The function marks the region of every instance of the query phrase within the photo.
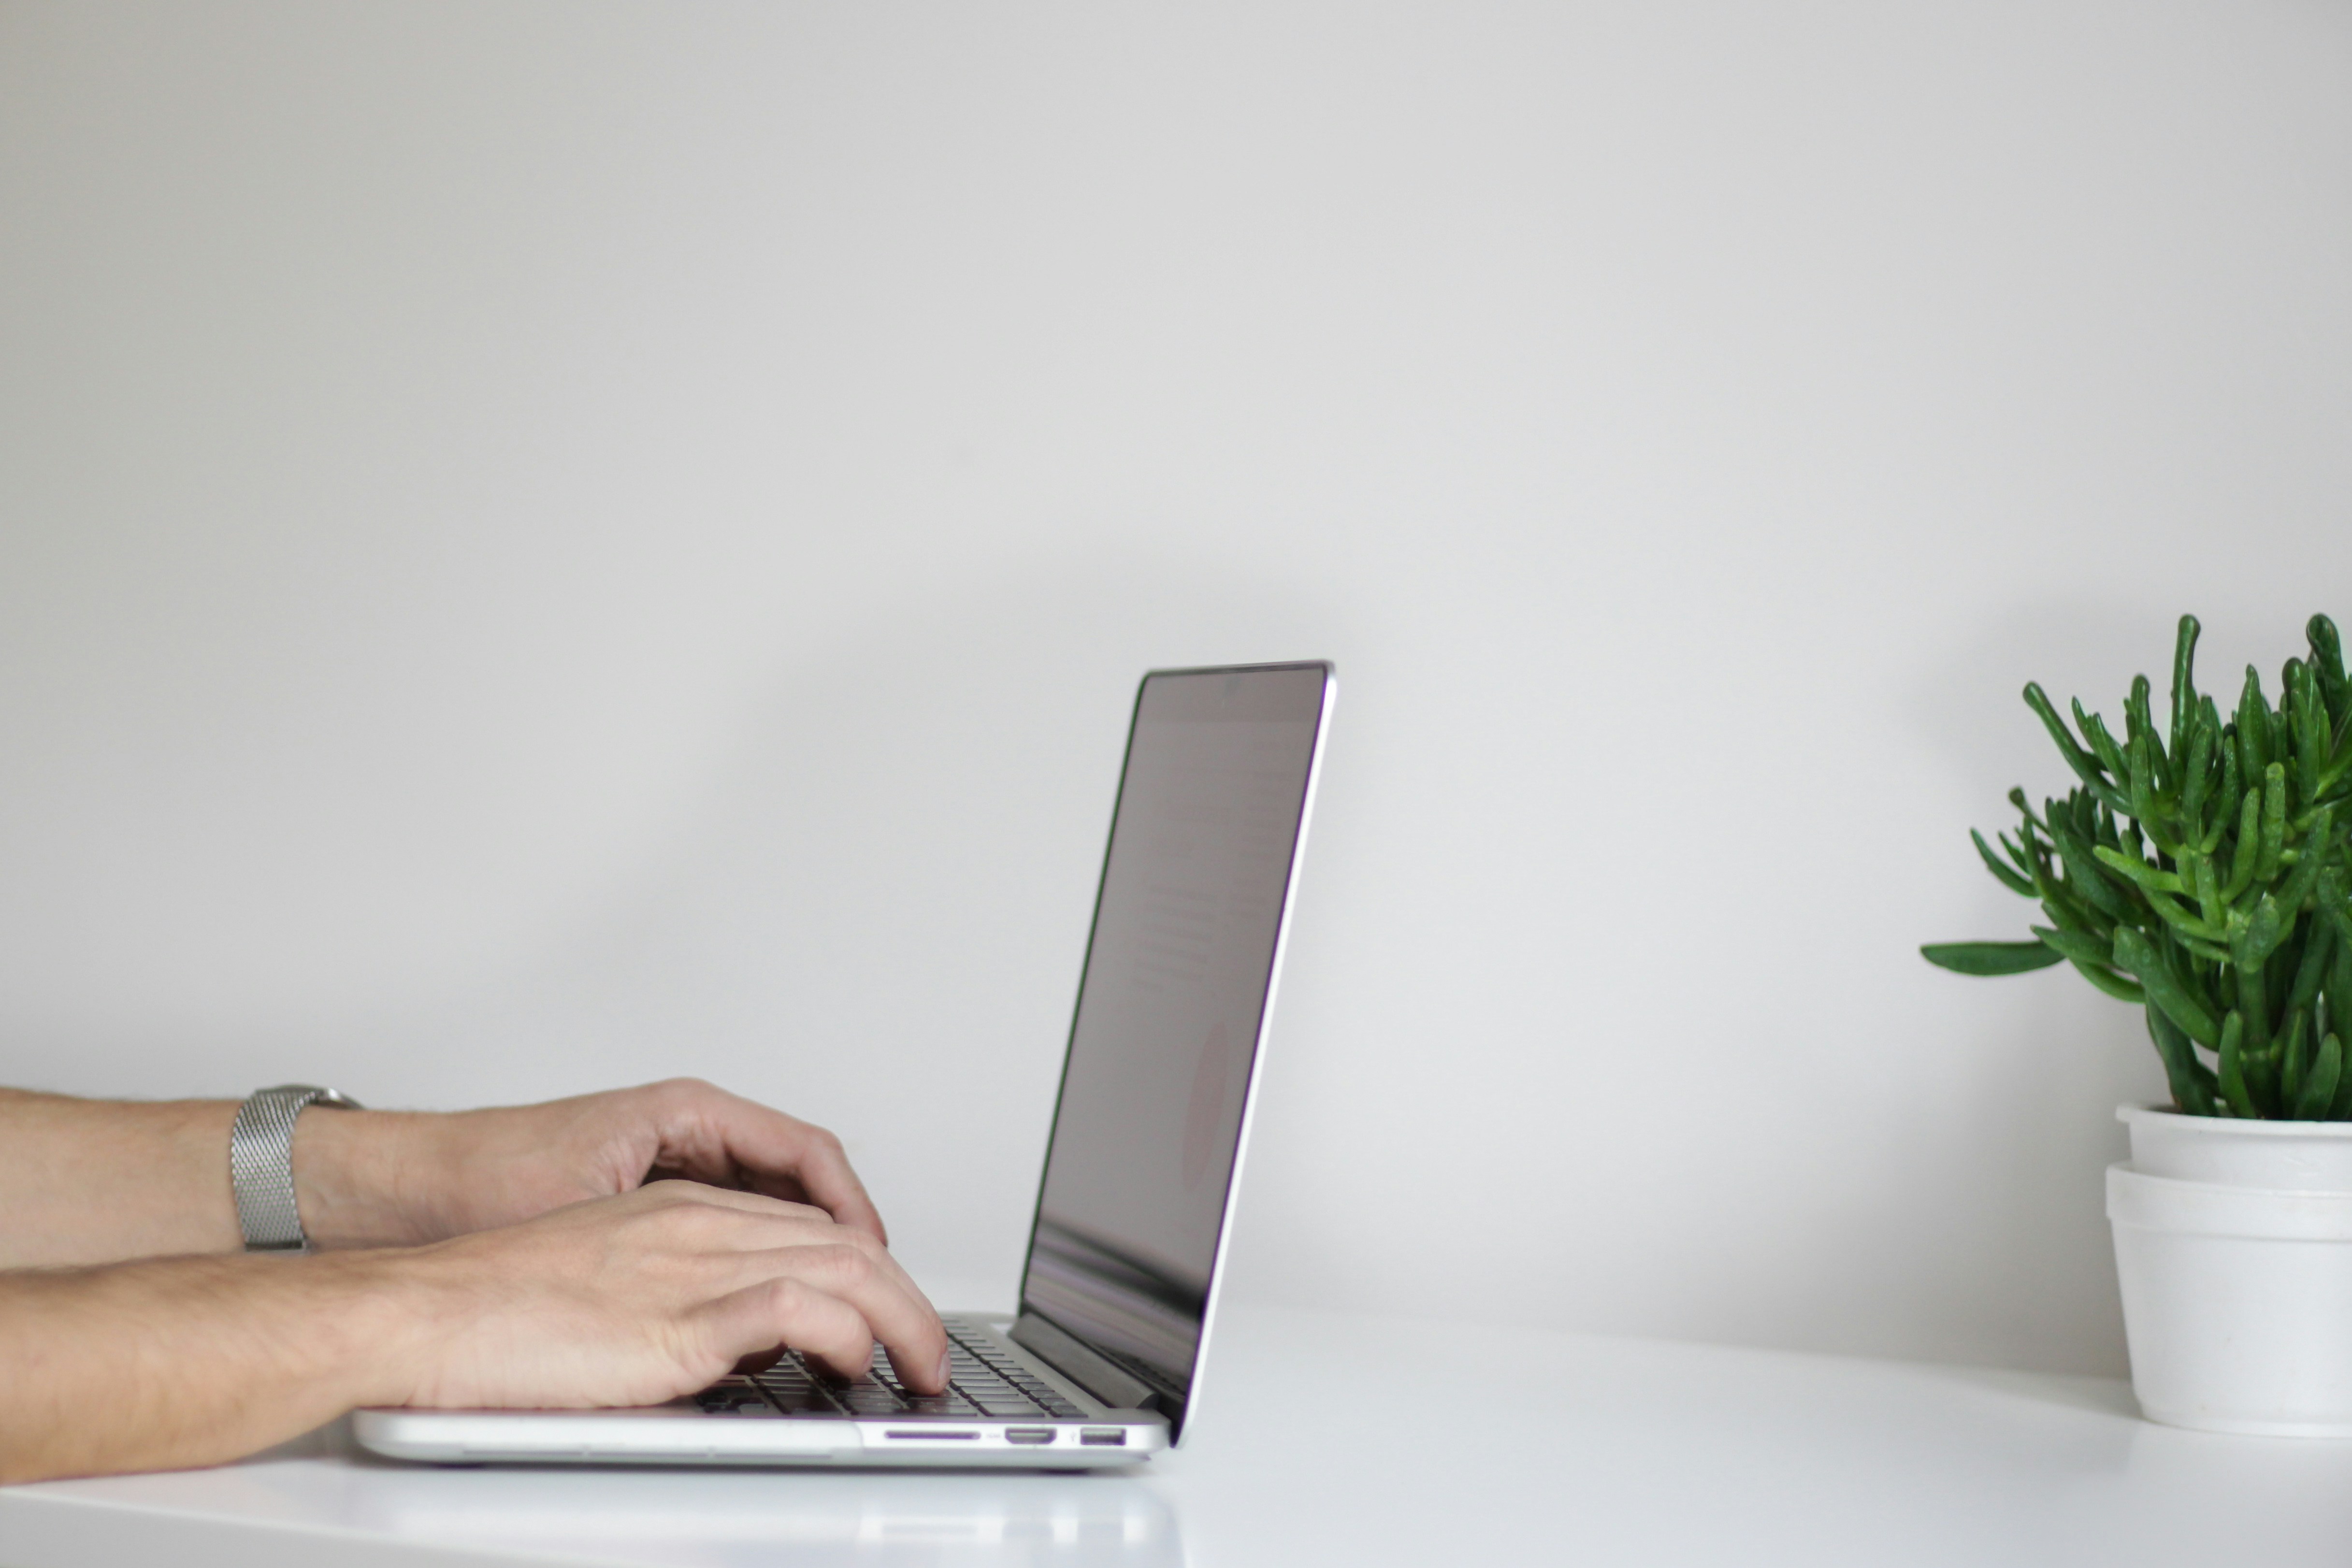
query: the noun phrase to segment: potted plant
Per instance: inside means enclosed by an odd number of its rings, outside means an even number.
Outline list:
[[[1927,945],[1927,960],[1962,974],[2002,976],[2066,963],[2104,992],[2141,1008],[2172,1093],[2169,1107],[2124,1106],[2133,1159],[2108,1171],[2108,1194],[2136,1391],[2147,1416],[2168,1424],[2240,1432],[2352,1437],[2352,693],[2334,622],[2316,615],[2306,624],[2308,656],[2287,662],[2274,708],[2252,667],[2234,709],[2226,714],[2193,684],[2198,621],[2179,621],[2167,721],[2159,724],[2144,674],[2133,682],[2120,737],[2075,701],[2071,728],[2036,684],[2023,691],[2078,782],[2036,814],[2021,789],[2008,797],[2021,817],[2014,836],[1970,834],[1988,868],[2010,890],[2039,902],[2049,924],[2031,926],[2033,941]]]

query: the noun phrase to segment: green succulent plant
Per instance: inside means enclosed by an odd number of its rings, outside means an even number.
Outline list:
[[[2035,683],[2022,693],[2080,782],[2063,800],[2046,800],[2038,816],[2019,789],[2008,796],[2021,815],[2015,839],[1999,834],[2000,854],[1971,831],[1985,866],[2011,891],[2039,901],[2051,924],[2032,926],[2035,941],[1932,944],[1920,949],[1928,961],[1966,975],[2011,975],[2067,962],[2101,991],[2142,1007],[2178,1109],[2194,1114],[2267,1119],[2352,1120],[2352,1071],[2341,1036],[2352,1032],[2352,811],[2340,810],[2352,796],[2352,698],[2336,624],[2321,614],[2307,622],[2308,657],[2287,662],[2273,710],[2252,665],[2234,712],[2226,716],[2192,681],[2199,621],[2183,615],[2175,649],[2168,725],[2158,727],[2145,674],[2133,681],[2119,743],[2099,716],[2071,704],[2079,740]]]

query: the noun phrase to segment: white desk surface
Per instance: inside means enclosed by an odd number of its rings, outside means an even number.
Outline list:
[[[1133,1471],[1087,1476],[410,1468],[355,1454],[336,1427],[252,1461],[211,1471],[41,1484],[0,1490],[0,1563],[16,1568],[161,1562],[184,1568],[548,1563],[650,1565],[1127,1563],[1207,1568],[1297,1563],[1889,1564],[2343,1564],[2352,1561],[2352,1443],[2220,1437],[2145,1425],[2119,1382],[1281,1311],[1236,1309],[1221,1326],[1216,1389],[1186,1448]],[[1438,1370],[1450,1352],[1476,1371],[1454,1381]]]

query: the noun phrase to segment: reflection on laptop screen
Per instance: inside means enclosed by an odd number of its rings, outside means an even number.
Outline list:
[[[1150,676],[1139,699],[1023,1290],[1024,1305],[1183,1397],[1191,1384],[1320,718],[1327,672],[1321,665]]]

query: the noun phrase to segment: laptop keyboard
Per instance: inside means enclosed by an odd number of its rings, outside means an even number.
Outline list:
[[[696,1396],[706,1412],[743,1416],[846,1414],[851,1416],[932,1415],[973,1418],[1039,1416],[1077,1418],[1082,1412],[988,1336],[950,1322],[950,1387],[938,1396],[909,1394],[901,1385],[877,1345],[866,1377],[847,1381],[820,1369],[792,1351],[768,1371],[727,1378]]]

